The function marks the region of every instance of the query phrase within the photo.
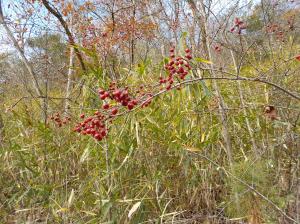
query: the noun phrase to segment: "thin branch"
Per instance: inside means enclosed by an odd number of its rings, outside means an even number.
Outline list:
[[[155,94],[153,94],[151,98],[146,100],[150,100],[163,94],[171,90],[184,85],[189,85],[194,84],[201,81],[208,80],[216,80],[235,81],[241,81],[258,82],[267,84],[276,88],[280,90],[290,96],[300,101],[300,96],[297,94],[285,89],[285,88],[274,83],[264,80],[257,78],[249,78],[240,76],[238,77],[198,77],[193,79],[189,79],[182,82],[176,84],[171,87],[170,90],[165,89],[160,91]],[[121,113],[114,115],[116,116],[114,117],[123,115],[138,109],[139,108],[143,106],[141,105],[138,106],[129,111],[125,111]]]
[[[25,65],[29,73],[32,77],[34,82],[34,86],[35,90],[38,95],[43,95],[42,91],[39,85],[37,76],[33,69],[32,65],[29,62],[25,55],[23,50],[19,45],[11,30],[9,28],[5,21],[2,8],[2,0],[0,0],[0,24],[2,24],[6,32],[13,43],[13,44],[20,56],[22,61]]]
[[[76,55],[80,63],[81,67],[83,71],[86,71],[85,62],[84,64],[83,58],[81,53],[78,49],[78,47],[75,42],[75,40],[68,26],[68,25],[61,14],[55,8],[51,6],[47,0],[42,0],[43,5],[45,6],[47,10],[57,18],[64,29],[68,38],[69,43],[74,49]]]

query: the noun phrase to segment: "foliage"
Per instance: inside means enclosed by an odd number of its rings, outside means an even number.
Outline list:
[[[0,112],[0,222],[7,223],[212,223],[290,223],[297,218],[297,191],[299,175],[300,130],[299,125],[299,45],[299,23],[296,17],[291,30],[289,19],[296,9],[290,11],[290,3],[283,3],[276,7],[269,0],[265,6],[258,4],[245,15],[234,6],[226,8],[222,13],[212,15],[208,8],[212,6],[205,1],[196,4],[192,1],[162,1],[158,3],[146,1],[80,1],[74,4],[69,1],[45,1],[62,17],[55,17],[44,8],[44,1],[20,1],[6,7],[16,11],[13,17],[20,18],[20,24],[14,19],[8,25],[18,40],[26,42],[21,51],[28,60],[28,65],[12,52],[0,57],[0,71],[7,82],[1,83]],[[109,133],[98,141],[88,136],[74,132],[74,127],[96,114],[105,114],[105,127]],[[138,104],[132,108],[120,105],[125,99],[119,101],[111,95],[100,98],[113,84],[124,91],[128,89],[131,100],[138,99]],[[38,24],[47,23],[53,32],[32,26],[39,31],[29,38],[25,29],[35,18],[43,18]],[[30,65],[37,76],[43,95],[38,96],[34,92],[29,70]],[[55,32],[54,28],[64,29],[64,21],[72,34],[64,36]],[[180,60],[188,65],[187,74],[180,78]],[[33,11],[18,14],[21,4]],[[144,100],[151,93],[151,105],[143,106]],[[85,67],[80,65],[78,53],[82,56]],[[225,23],[218,21],[219,16],[225,19]],[[112,108],[118,108],[118,112],[112,113]],[[264,16],[271,22],[266,24]],[[175,62],[178,55],[183,57]],[[276,16],[282,12],[282,17]],[[103,107],[109,103],[109,108]]]

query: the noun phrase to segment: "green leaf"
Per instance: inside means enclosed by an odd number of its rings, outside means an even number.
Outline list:
[[[208,64],[212,64],[212,62],[208,60],[201,58],[198,57],[194,58],[195,63],[196,62],[199,62]]]

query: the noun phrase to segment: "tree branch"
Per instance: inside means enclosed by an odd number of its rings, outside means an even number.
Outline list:
[[[47,10],[57,18],[64,29],[68,38],[69,43],[74,49],[76,55],[80,63],[81,67],[83,71],[86,71],[85,63],[84,63],[82,55],[80,51],[79,51],[74,39],[74,38],[66,22],[63,18],[61,14],[53,7],[51,6],[47,0],[42,0],[43,5],[45,6]]]
[[[22,61],[27,69],[29,73],[32,77],[34,82],[34,86],[35,90],[38,95],[43,95],[43,93],[39,85],[37,76],[34,71],[32,66],[29,62],[25,55],[23,50],[19,45],[11,30],[10,30],[5,21],[4,18],[2,7],[2,0],[0,0],[0,24],[2,24],[6,32],[13,43],[13,44],[20,56]]]

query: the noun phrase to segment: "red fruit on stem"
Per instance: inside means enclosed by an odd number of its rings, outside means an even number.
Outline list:
[[[108,104],[104,104],[103,107],[104,111],[105,110],[109,109],[110,105]]]
[[[186,48],[188,49],[185,49],[186,54],[187,53],[190,53],[190,49]]]
[[[138,103],[138,101],[136,100],[132,100],[133,105],[137,105]]]
[[[126,101],[122,101],[121,105],[122,103],[122,106],[127,106],[128,104],[128,102]]]
[[[192,59],[192,56],[189,54],[187,54],[186,57],[188,60]]]
[[[299,61],[300,61],[300,55],[299,55],[294,58]]]
[[[103,140],[102,139],[101,135],[98,133],[94,135],[94,138],[99,141]]]
[[[99,88],[98,93],[102,95],[103,94],[105,93],[105,90],[100,89]]]
[[[118,109],[117,108],[113,108],[111,112],[112,115],[116,115],[118,113]]]
[[[82,120],[85,116],[85,114],[81,114],[80,117]]]
[[[134,105],[131,101],[130,104],[129,102],[127,106],[129,110],[132,110],[134,107]]]

